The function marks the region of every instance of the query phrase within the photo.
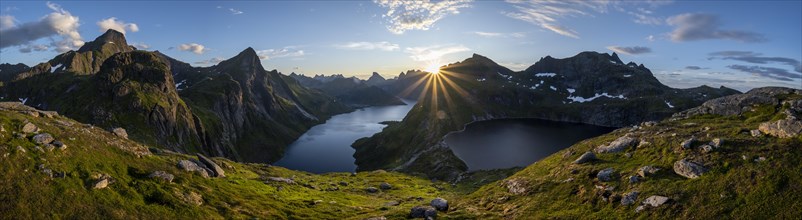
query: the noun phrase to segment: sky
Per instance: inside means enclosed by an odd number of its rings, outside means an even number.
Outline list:
[[[474,53],[484,55],[513,70],[523,70],[545,56],[565,58],[583,51],[616,52],[624,62],[644,63],[662,83],[679,88],[688,88],[702,85],[725,86],[743,91],[757,87],[769,86],[802,87],[802,1],[668,1],[646,0],[638,1],[520,0],[498,1],[407,1],[389,0],[367,1],[57,1],[48,2],[0,0],[0,63],[24,63],[30,66],[46,61],[63,52],[76,49],[109,29],[122,31],[130,44],[145,50],[158,51],[196,66],[209,66],[231,57],[250,46],[257,51],[265,68],[308,75],[337,74],[367,78],[373,71],[390,78],[403,71],[456,62],[468,58]]]

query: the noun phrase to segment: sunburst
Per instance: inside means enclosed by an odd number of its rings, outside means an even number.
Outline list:
[[[448,70],[461,64],[454,64],[443,67],[438,61],[428,63],[424,71],[429,72],[402,91],[402,95],[407,95],[421,86],[423,86],[423,90],[418,98],[419,101],[430,101],[429,107],[436,118],[440,119],[444,119],[448,117],[447,112],[453,111],[455,98],[469,99],[469,94],[454,81],[457,80],[467,80],[468,78],[462,74]],[[445,101],[445,108],[442,108],[441,101]],[[451,96],[456,94],[456,97]]]

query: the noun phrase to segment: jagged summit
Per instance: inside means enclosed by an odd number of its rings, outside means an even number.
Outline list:
[[[109,29],[103,34],[98,37],[93,41],[85,43],[77,52],[96,51],[101,51],[105,49],[105,48],[109,48],[112,52],[116,53],[121,52],[131,51],[134,49],[128,45],[127,41],[123,33],[112,29]]]

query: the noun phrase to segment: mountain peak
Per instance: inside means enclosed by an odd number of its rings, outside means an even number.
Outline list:
[[[108,29],[105,33],[99,36],[93,41],[85,43],[77,52],[96,51],[103,51],[104,45],[111,45],[112,51],[113,53],[124,52],[133,50],[127,43],[127,41],[123,33],[112,29]]]

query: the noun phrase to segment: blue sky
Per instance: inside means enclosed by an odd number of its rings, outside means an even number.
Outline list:
[[[375,71],[389,78],[407,69],[422,69],[434,63],[443,64],[464,60],[474,53],[482,54],[514,70],[522,70],[548,54],[559,59],[584,51],[617,52],[624,62],[643,63],[664,83],[674,87],[687,88],[705,84],[716,87],[722,85],[744,91],[751,88],[770,85],[802,88],[802,1],[488,1],[410,2],[389,0],[385,1],[220,1],[141,1],[56,1],[50,2],[22,1],[0,1],[0,63],[23,63],[31,65],[48,60],[62,51],[76,48],[84,41],[91,41],[107,28],[123,30],[130,44],[146,50],[156,50],[196,66],[208,66],[233,56],[247,47],[257,50],[266,69],[276,69],[284,73],[296,72],[306,74],[340,74],[365,78]]]

